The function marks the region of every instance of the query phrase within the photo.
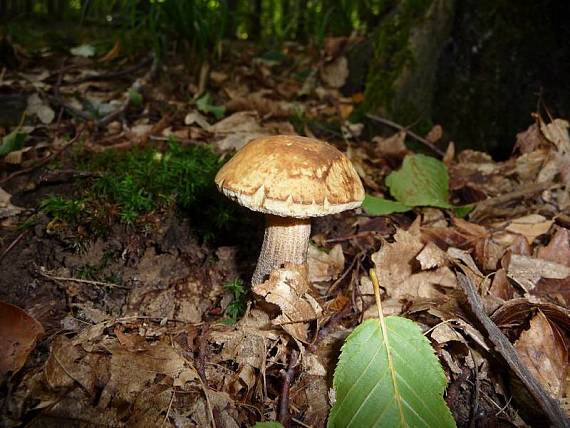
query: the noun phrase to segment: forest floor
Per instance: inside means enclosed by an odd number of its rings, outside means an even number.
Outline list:
[[[374,267],[379,275],[385,315],[402,315],[419,323],[444,367],[448,385],[445,397],[458,426],[545,426],[545,410],[553,401],[568,411],[568,371],[570,280],[570,140],[566,120],[529,116],[529,128],[512,137],[516,143],[512,158],[498,163],[487,154],[468,150],[456,154],[452,144],[441,141],[443,123],[421,137],[370,118],[356,124],[346,121],[362,101],[362,93],[342,94],[348,71],[343,55],[347,39],[329,39],[320,53],[291,43],[279,51],[262,53],[246,43],[226,48],[223,62],[198,66],[169,58],[157,68],[152,56],[124,57],[119,46],[96,57],[86,45],[68,54],[46,50],[32,54],[15,45],[12,51],[18,66],[3,68],[0,74],[1,123],[0,168],[0,425],[5,426],[251,426],[257,421],[279,420],[286,426],[319,427],[326,426],[334,368],[344,339],[365,319],[376,316],[369,270]],[[212,181],[216,171],[233,152],[257,136],[296,133],[326,140],[349,155],[370,195],[389,195],[384,177],[401,166],[411,147],[428,153],[434,144],[449,173],[450,202],[456,206],[473,204],[474,209],[462,219],[451,209],[416,207],[406,212],[379,216],[359,209],[314,220],[308,261],[311,286],[307,293],[320,307],[311,319],[301,319],[286,305],[270,305],[248,287],[263,236],[263,216],[239,208],[219,195]],[[529,378],[538,379],[539,391],[528,393]],[[289,317],[295,329],[279,323],[278,315]],[[500,331],[515,347],[500,346]]]

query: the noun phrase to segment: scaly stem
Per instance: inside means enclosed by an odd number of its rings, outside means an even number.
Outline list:
[[[256,268],[252,278],[252,286],[260,284],[264,282],[266,278],[273,270],[277,269],[287,262],[298,264],[304,264],[306,260],[311,227],[309,218],[303,219],[266,215],[266,226],[263,244]]]

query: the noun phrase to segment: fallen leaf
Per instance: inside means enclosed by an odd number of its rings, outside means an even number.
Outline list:
[[[40,120],[44,124],[48,124],[52,123],[55,117],[55,113],[48,103],[41,99],[37,92],[28,97],[27,102],[27,107],[26,112],[30,115],[36,115]]]
[[[374,137],[372,141],[376,144],[375,149],[375,153],[380,157],[386,156],[395,158],[399,159],[403,159],[404,157],[409,151],[405,144],[406,133],[404,130],[386,138],[383,138],[378,136]]]
[[[532,290],[541,278],[552,279],[564,279],[570,276],[570,267],[560,264],[540,259],[527,256],[513,254],[510,258],[507,272],[508,276],[518,283],[527,291]]]
[[[115,42],[113,46],[104,56],[99,59],[99,62],[110,62],[114,60],[120,56],[122,48],[121,42],[119,38],[115,41]]]
[[[205,116],[200,113],[196,111],[193,111],[188,113],[185,117],[184,122],[185,125],[191,125],[196,124],[202,128],[203,129],[207,130],[211,127],[207,120]]]
[[[84,44],[80,45],[70,49],[70,53],[75,56],[84,57],[86,58],[91,57],[95,55],[95,47],[91,45],[87,44]]]
[[[0,377],[3,378],[9,374],[14,374],[20,370],[24,365],[29,355],[35,347],[37,339],[45,332],[41,324],[21,309],[16,306],[0,301]]]
[[[19,207],[15,206],[10,202],[11,198],[11,195],[5,191],[0,187],[0,219],[11,217],[18,214],[24,210]]]
[[[533,214],[522,217],[509,221],[505,229],[510,232],[525,236],[529,244],[532,244],[537,237],[547,233],[553,223],[553,220],[549,220],[538,214]],[[501,223],[496,226],[500,227],[506,223]]]
[[[329,87],[334,88],[341,88],[345,84],[349,74],[348,61],[345,56],[341,56],[330,62],[325,64],[321,69],[320,74],[321,78]]]
[[[566,153],[570,152],[570,137],[568,131],[570,125],[566,120],[560,119],[554,119],[551,123],[547,124],[540,120],[540,129],[544,136],[546,138],[556,146],[559,152]]]
[[[559,228],[546,246],[538,248],[537,257],[541,259],[550,261],[570,267],[570,230],[563,228]]]
[[[374,262],[380,285],[385,288],[390,297],[441,297],[445,295],[438,287],[456,287],[455,275],[446,265],[440,265],[434,269],[419,271],[415,270],[414,265],[419,262],[418,258],[424,246],[419,237],[400,228],[394,236],[395,243],[385,243],[382,248],[371,256],[373,262]],[[430,246],[421,257],[426,266],[431,266],[445,259],[444,257],[434,257],[436,250]]]
[[[322,310],[320,306],[312,296],[308,294],[309,286],[307,278],[307,269],[306,265],[298,265],[286,263],[283,268],[271,272],[270,277],[267,281],[262,284],[253,287],[253,291],[257,294],[265,298],[265,300],[280,307],[282,314],[272,321],[272,323],[280,326],[295,339],[305,342],[307,341],[307,332],[308,322],[317,318],[322,314]]]
[[[565,391],[566,387],[565,383],[568,366],[568,335],[548,320],[544,313],[538,311],[536,315],[531,319],[529,329],[522,332],[519,338],[515,343],[515,347],[521,360],[528,368],[531,372],[540,382],[546,390],[553,398],[557,398]]]
[[[341,244],[336,244],[328,253],[320,250],[316,247],[312,245],[309,246],[307,258],[308,272],[308,277],[310,282],[323,282],[333,280],[339,277],[343,270],[345,261],[344,255]]]

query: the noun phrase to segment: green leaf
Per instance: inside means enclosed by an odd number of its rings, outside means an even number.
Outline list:
[[[412,206],[429,206],[443,208],[450,208],[453,206],[449,203],[448,176],[448,172],[445,164],[434,158],[420,154],[406,156],[400,170],[392,172],[386,179],[386,183],[389,188],[392,195],[396,200],[406,205]]]
[[[341,355],[334,376],[333,382],[336,398],[328,420],[328,428],[345,427],[434,427],[443,428],[456,426],[452,416],[442,397],[446,384],[444,373],[429,343],[415,323],[404,318],[391,316],[385,319],[387,332],[383,334],[380,319],[370,319],[365,321],[350,334],[342,348]]]
[[[466,216],[474,210],[475,206],[474,204],[469,204],[467,205],[457,206],[453,208],[453,211],[455,216],[460,218],[464,218]]]
[[[225,106],[217,106],[212,104],[212,100],[210,94],[206,93],[196,101],[197,109],[203,113],[209,114],[209,113],[213,114],[215,118],[219,120],[224,116],[225,112]]]
[[[258,422],[251,428],[283,428],[283,425],[280,423],[276,421],[269,421],[267,422]]]
[[[389,200],[382,198],[369,195],[366,195],[362,205],[362,209],[369,215],[374,216],[379,216],[386,215],[394,213],[399,213],[408,211],[413,208],[396,201]]]
[[[4,156],[11,152],[21,149],[27,137],[27,134],[19,132],[16,130],[6,136],[2,139],[2,143],[0,145],[0,157]]]

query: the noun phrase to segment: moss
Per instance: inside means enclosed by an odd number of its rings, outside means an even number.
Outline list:
[[[395,84],[406,68],[414,66],[414,57],[409,45],[409,41],[412,28],[423,15],[433,0],[386,0],[382,6],[382,10],[387,14],[378,27],[373,35],[374,45],[374,51],[366,82],[365,99],[358,114],[362,115],[364,112],[377,111],[404,121],[412,121],[418,118],[418,112],[412,104],[408,106],[399,106],[398,111],[393,111],[392,101],[395,95]]]
[[[81,167],[101,175],[79,191],[80,196],[74,201],[59,197],[51,197],[41,202],[40,210],[54,221],[65,224],[70,228],[80,228],[89,234],[104,235],[109,229],[110,224],[117,222],[136,227],[146,228],[153,214],[175,207],[182,213],[189,214],[203,237],[213,237],[217,231],[223,230],[233,219],[234,205],[221,196],[215,187],[214,180],[215,175],[222,164],[219,157],[207,146],[182,147],[172,140],[164,151],[151,147],[127,152],[107,151],[84,163]]]

